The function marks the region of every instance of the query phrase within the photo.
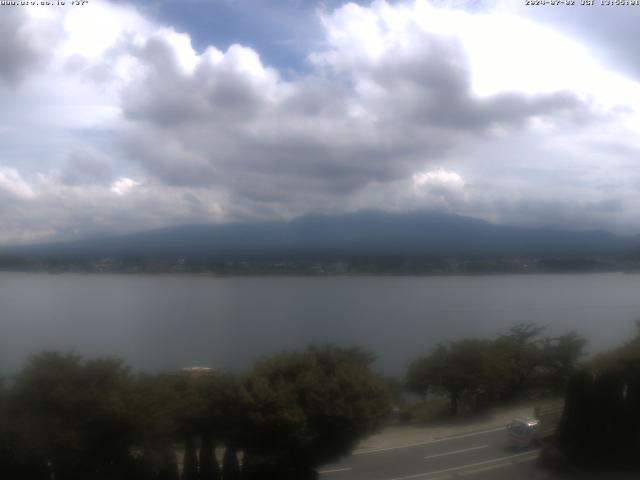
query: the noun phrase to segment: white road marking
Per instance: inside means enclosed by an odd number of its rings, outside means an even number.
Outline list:
[[[432,476],[455,471],[463,470],[478,466],[485,465],[492,463],[498,463],[528,455],[536,454],[540,452],[540,450],[536,450],[513,455],[469,464],[438,470],[416,474],[388,479],[386,480],[407,480]],[[511,463],[504,463],[505,466],[511,465]]]
[[[495,465],[491,465],[484,467],[478,468],[464,472],[460,473],[461,476],[468,476],[473,475],[487,471],[495,469],[502,468],[509,466],[517,464],[516,463],[520,464],[531,461],[536,459],[538,457],[532,456],[533,457],[524,458],[513,461],[503,463],[499,463]]]
[[[501,462],[503,463],[491,464],[493,465],[484,466],[460,473],[459,476],[464,476],[477,475],[477,474],[502,468],[508,467],[513,465],[513,462]]]
[[[340,468],[324,470],[318,472],[318,474],[322,475],[323,474],[328,474],[341,472],[350,471],[353,469],[350,467],[346,467],[344,468]]]
[[[490,445],[482,445],[480,446],[472,447],[464,449],[453,451],[436,454],[431,455],[423,457],[426,459],[430,459],[445,456],[457,454],[486,448]]]
[[[481,435],[498,431],[504,431],[506,427],[500,427],[482,431],[465,434],[456,435],[448,437],[438,438],[431,440],[398,446],[368,450],[357,450],[351,454],[354,456],[359,455],[365,455],[389,451],[426,445],[438,443]]]

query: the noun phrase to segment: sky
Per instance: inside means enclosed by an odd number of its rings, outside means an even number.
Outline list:
[[[121,234],[180,224],[289,219],[311,213],[331,214],[364,210],[449,212],[506,224],[585,230],[603,229],[625,234],[640,234],[640,58],[635,50],[640,6],[564,5],[529,6],[517,0],[381,0],[356,2],[299,0],[167,0],[62,2],[49,5],[0,5],[0,244],[61,240],[107,234]]]

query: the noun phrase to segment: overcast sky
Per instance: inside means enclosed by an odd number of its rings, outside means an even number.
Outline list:
[[[0,243],[62,239],[106,233],[123,233],[177,224],[290,218],[312,212],[333,213],[372,209],[399,211],[423,209],[451,212],[511,224],[640,233],[640,57],[636,51],[640,7],[600,6],[526,6],[522,1],[384,1],[345,3],[335,0],[151,0],[134,2],[92,0],[83,6],[0,6]]]

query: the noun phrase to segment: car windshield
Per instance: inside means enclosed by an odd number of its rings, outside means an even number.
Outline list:
[[[529,433],[529,427],[525,424],[521,422],[513,422],[510,426],[510,431],[515,434],[518,435],[525,435]]]

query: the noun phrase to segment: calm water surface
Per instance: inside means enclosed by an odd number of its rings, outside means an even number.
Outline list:
[[[90,356],[110,354],[121,356],[134,368],[152,371],[199,364],[237,371],[245,369],[260,355],[320,342],[360,345],[378,354],[378,367],[387,374],[401,374],[410,360],[427,351],[435,343],[466,336],[491,336],[521,321],[548,325],[550,334],[576,329],[589,339],[592,352],[607,348],[627,339],[634,331],[633,320],[640,318],[640,275],[611,274],[483,276],[475,277],[279,277],[215,278],[211,277],[0,273],[0,372],[8,373],[18,368],[29,354],[45,349],[64,349]]]

